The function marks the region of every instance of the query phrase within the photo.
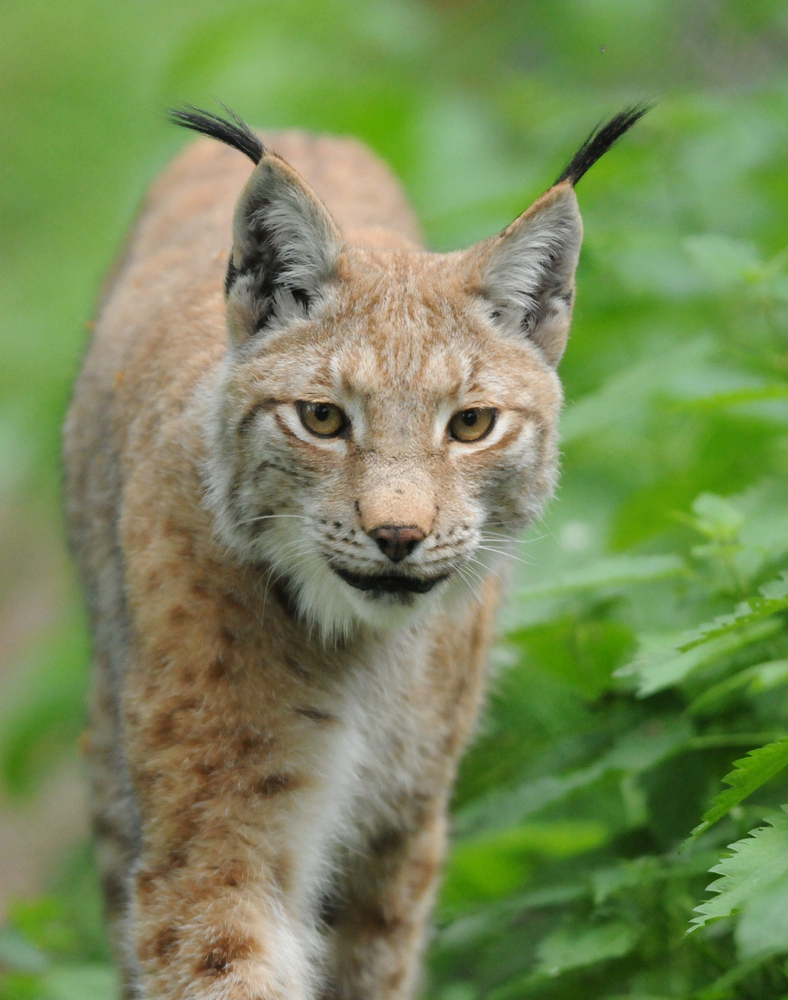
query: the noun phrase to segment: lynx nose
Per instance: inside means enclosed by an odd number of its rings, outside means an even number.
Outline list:
[[[400,561],[410,554],[425,536],[424,532],[417,526],[401,526],[383,525],[368,531],[369,536],[374,539],[382,552],[395,563]]]

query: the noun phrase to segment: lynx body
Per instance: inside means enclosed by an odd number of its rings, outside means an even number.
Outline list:
[[[501,565],[512,538],[537,515],[555,485],[560,387],[555,369],[567,337],[581,235],[573,181],[642,111],[632,110],[591,136],[560,181],[502,234],[467,251],[440,256],[421,249],[417,225],[391,174],[366,149],[351,141],[284,133],[258,138],[239,121],[183,112],[181,124],[213,134],[256,160],[254,171],[238,152],[204,139],[188,148],[155,185],[108,287],[66,425],[67,500],[71,532],[93,622],[95,671],[88,744],[94,822],[109,919],[127,996],[176,1000],[299,1000],[323,996],[360,1000],[411,997],[445,845],[447,805],[457,764],[480,703]]]

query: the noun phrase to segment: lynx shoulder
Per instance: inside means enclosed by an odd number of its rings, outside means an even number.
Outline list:
[[[290,132],[259,136],[231,113],[226,119],[188,108],[173,114],[178,123],[209,136],[189,147],[155,185],[107,289],[65,427],[67,502],[71,534],[92,618],[95,667],[89,745],[93,819],[111,929],[127,997],[254,1000],[411,997],[445,844],[446,809],[458,759],[479,706],[500,570],[515,536],[538,515],[555,486],[561,390],[556,368],[567,341],[582,232],[573,183],[646,109],[635,106],[592,133],[557,182],[502,233],[466,250],[441,256],[422,249],[417,223],[391,174],[369,151],[355,142]]]

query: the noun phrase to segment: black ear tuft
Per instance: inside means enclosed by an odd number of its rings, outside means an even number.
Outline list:
[[[266,149],[260,139],[244,120],[225,105],[220,105],[229,117],[225,118],[185,103],[181,109],[169,109],[168,118],[171,123],[216,139],[236,149],[248,156],[255,164],[259,163]]]
[[[574,186],[597,160],[625,133],[652,108],[653,102],[641,102],[624,109],[606,123],[597,125],[577,151],[571,161],[556,181],[556,185],[567,180]]]

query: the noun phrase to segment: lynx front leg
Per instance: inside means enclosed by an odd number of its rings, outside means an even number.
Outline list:
[[[233,659],[229,650],[181,661],[171,644],[167,656],[157,658],[158,669],[132,672],[132,685],[149,688],[130,695],[125,715],[131,777],[139,807],[142,846],[132,876],[128,940],[139,975],[138,996],[159,1000],[303,1000],[314,996],[321,973],[321,938],[315,929],[314,902],[322,885],[325,856],[336,818],[338,796],[323,762],[335,760],[341,749],[341,728],[325,726],[315,737],[311,720],[297,713],[304,701],[275,667],[266,668],[261,650],[255,649],[254,670],[231,671]],[[170,682],[177,671],[181,683]]]
[[[426,817],[409,830],[391,830],[373,839],[365,856],[357,861],[346,882],[343,901],[329,918],[333,931],[332,972],[337,996],[342,1000],[405,1000],[416,993],[421,954],[424,946],[426,923],[432,906],[445,848],[445,814],[442,803],[432,805]]]
[[[164,1000],[185,998],[196,1000],[304,1000],[314,994],[318,960],[314,931],[301,920],[292,902],[277,895],[276,874],[263,863],[252,876],[246,865],[233,856],[223,863],[206,855],[201,875],[186,867],[180,875],[148,866],[144,857],[135,879],[130,938],[140,972],[139,995]]]
[[[319,876],[319,844],[314,841],[314,822],[320,790],[278,759],[271,734],[242,728],[236,733],[237,753],[213,741],[182,748],[177,760],[160,761],[147,776],[152,782],[141,809],[143,833],[141,853],[132,878],[129,942],[139,974],[139,995],[164,1000],[306,1000],[314,994],[320,969],[319,936],[315,931],[311,903]],[[313,839],[309,852],[300,841],[311,830]]]

